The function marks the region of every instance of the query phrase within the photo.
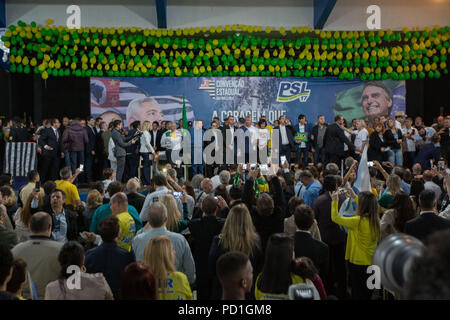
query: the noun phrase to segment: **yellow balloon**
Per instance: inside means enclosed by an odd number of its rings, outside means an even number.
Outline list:
[[[233,68],[233,72],[237,73],[238,71],[239,73],[239,66],[237,65],[236,64]]]

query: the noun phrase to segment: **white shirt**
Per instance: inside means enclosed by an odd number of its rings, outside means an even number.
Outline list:
[[[395,121],[395,127],[398,129],[402,130],[402,126],[400,122],[396,120]]]
[[[114,152],[115,144],[113,140],[114,139],[110,139],[109,141],[108,148],[108,160],[113,161],[117,161],[117,160],[114,155]]]
[[[404,151],[409,152],[415,152],[416,150],[416,143],[420,138],[420,136],[418,136],[418,132],[415,128],[411,127],[410,129],[404,128],[402,130],[402,134],[411,134],[411,138],[413,139],[405,138],[406,150]]]
[[[258,129],[253,126],[246,128],[249,130],[250,134],[250,142],[254,151],[256,151],[256,145],[258,137]]]
[[[177,130],[173,132],[172,131],[168,131],[164,133],[161,141],[161,145],[171,150],[181,150],[182,134],[180,130]],[[173,136],[173,133],[175,133],[175,136]]]
[[[262,129],[258,129],[258,143],[260,148],[261,148],[265,147],[270,139],[270,131],[266,128]]]
[[[282,145],[286,145],[289,144],[289,143],[286,131],[286,127],[281,125],[279,126],[280,130],[281,138]]]
[[[140,138],[140,152],[143,153],[154,153],[154,150],[150,143],[151,139],[150,134],[148,131],[143,131],[143,133],[141,137]]]
[[[364,128],[362,129],[357,131],[354,143],[355,147],[358,147],[360,150],[362,147],[363,143],[367,141],[368,139],[368,132],[366,128]],[[361,152],[355,151],[355,153],[360,154],[360,153]]]
[[[436,130],[434,128],[430,127],[425,127],[426,137],[432,137],[436,132]],[[425,143],[427,144],[431,143],[431,141],[427,139],[426,139]],[[439,146],[439,144],[435,144],[435,146]]]
[[[350,140],[351,140],[351,134],[348,132],[344,130],[344,133],[346,137]],[[347,144],[344,144],[344,151],[347,151],[348,149],[348,148]]]
[[[157,135],[158,131],[154,131],[152,130],[153,141],[153,145],[152,145],[155,149],[157,140]],[[151,139],[150,140],[151,142]]]

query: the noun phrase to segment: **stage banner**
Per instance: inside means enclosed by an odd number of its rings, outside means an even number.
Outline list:
[[[309,123],[316,122],[319,115],[324,115],[327,123],[333,122],[335,115],[342,114],[347,121],[362,118],[372,122],[374,117],[387,114],[393,117],[397,111],[405,111],[405,82],[388,80],[371,82],[351,81],[343,81],[332,78],[286,78],[264,77],[172,77],[150,78],[98,78],[92,77],[90,81],[91,113],[93,117],[101,117],[108,123],[114,119],[123,119],[125,128],[134,121],[178,121],[182,119],[183,97],[185,97],[188,121],[203,120],[208,129],[212,118],[217,116],[221,121],[232,114],[236,120],[240,117],[251,116],[253,122],[257,122],[261,115],[265,115],[270,125],[283,114],[296,125],[299,114],[305,114]]]

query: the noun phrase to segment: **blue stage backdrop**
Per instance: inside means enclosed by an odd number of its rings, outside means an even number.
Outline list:
[[[357,118],[366,118],[388,113],[392,116],[398,111],[405,111],[405,100],[406,90],[404,81],[379,81],[375,86],[359,81],[343,81],[332,78],[285,78],[263,77],[186,77],[136,78],[124,77],[126,78],[91,78],[90,86],[91,94],[91,115],[95,117],[101,116],[106,122],[121,118],[126,126],[136,120],[142,121],[179,121],[182,117],[183,96],[185,96],[188,120],[205,120],[205,127],[209,127],[211,119],[216,116],[222,120],[231,114],[237,118],[250,115],[255,123],[265,114],[270,124],[282,114],[296,123],[299,114],[305,114],[309,123],[316,121],[319,115],[324,115],[327,122],[333,122],[335,114],[342,114],[347,121]]]

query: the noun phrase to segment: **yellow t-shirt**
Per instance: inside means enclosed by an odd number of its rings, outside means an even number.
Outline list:
[[[68,205],[72,205],[75,209],[76,205],[75,201],[80,200],[80,199],[77,187],[73,184],[67,181],[63,180],[57,180],[55,181],[57,189],[61,189],[65,194],[65,204]]]
[[[158,284],[158,288],[157,297],[158,300],[193,300],[193,296],[187,277],[184,273],[178,272],[169,272],[166,280],[162,281],[159,279],[157,280]],[[163,285],[165,289],[165,295],[163,295]]]
[[[134,237],[136,233],[136,227],[135,222],[132,216],[127,212],[123,212],[115,216],[118,218],[120,227],[120,237],[118,241],[118,245],[122,248],[128,251],[132,251],[131,250],[132,243],[131,242]]]
[[[259,290],[258,285],[259,279],[261,275],[262,274],[259,274],[256,281],[255,286],[255,299],[258,300],[289,300],[289,297],[287,293],[286,294],[282,294],[264,293]],[[305,282],[302,277],[299,276],[293,273],[291,273],[291,278],[292,284],[304,283]]]
[[[358,215],[350,217],[340,217],[338,211],[338,204],[336,201],[332,201],[331,214],[332,221],[338,224],[348,228],[348,233],[345,259],[356,265],[371,265],[373,255],[378,243],[378,239],[374,235],[371,229],[369,219],[365,217],[361,219]]]

